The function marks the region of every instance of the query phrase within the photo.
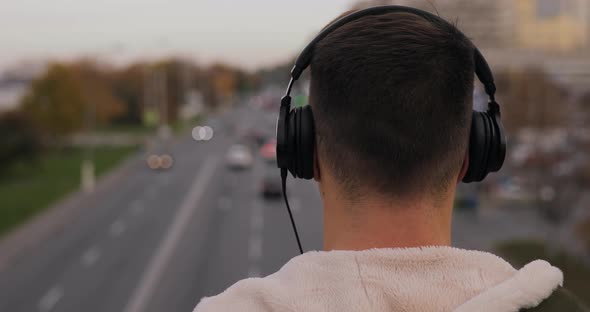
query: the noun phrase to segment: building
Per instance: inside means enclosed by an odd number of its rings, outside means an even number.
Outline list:
[[[366,0],[359,3],[355,8],[363,8],[378,5],[389,5],[394,4],[415,7],[438,15],[456,24],[467,36],[471,38],[478,47],[507,47],[513,45],[516,40],[514,36],[514,11],[512,8],[512,0],[432,0],[428,1],[424,0]]]
[[[587,50],[590,46],[590,0],[521,0],[513,2],[516,17],[515,21],[517,37],[516,47],[547,52],[552,53],[575,53]]]
[[[0,113],[7,111],[13,110],[19,106],[20,100],[24,95],[28,89],[28,84],[20,83],[8,83],[0,80]]]
[[[18,107],[22,98],[29,89],[29,87],[33,80],[37,77],[45,70],[46,66],[45,64],[30,63],[22,63],[5,70],[3,73],[0,73],[0,113],[6,111],[13,110]]]
[[[576,53],[586,50],[590,50],[590,0],[444,0],[366,0],[361,2],[354,8],[360,8],[378,5],[395,4],[413,6],[437,14],[454,23],[476,43],[477,47],[499,49],[525,49],[551,53]]]

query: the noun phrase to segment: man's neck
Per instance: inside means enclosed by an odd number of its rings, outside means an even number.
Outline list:
[[[323,196],[324,206],[324,250],[364,250],[374,248],[404,248],[426,246],[439,246],[450,245],[451,239],[451,228],[452,196],[450,200],[443,200],[436,203],[432,201],[415,199],[411,200],[381,200],[377,199],[365,200],[353,203],[341,200],[338,196]]]

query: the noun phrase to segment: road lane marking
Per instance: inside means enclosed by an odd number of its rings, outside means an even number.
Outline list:
[[[145,311],[149,300],[152,296],[163,273],[171,259],[183,234],[188,226],[194,213],[198,207],[198,203],[207,188],[207,184],[212,177],[218,164],[219,159],[210,155],[203,164],[191,186],[190,191],[181,204],[175,215],[172,223],[149,263],[142,277],[125,308],[123,312],[140,312]]]
[[[99,249],[98,248],[93,246],[94,247],[89,248],[82,256],[81,260],[83,264],[87,267],[89,267],[93,265],[97,262],[100,257],[101,254]]]
[[[259,234],[262,232],[264,224],[264,219],[262,206],[258,204],[257,205],[256,201],[252,208],[251,216],[250,221],[251,233],[254,234]]]
[[[55,286],[49,290],[41,299],[38,305],[38,309],[42,312],[46,312],[51,311],[63,296],[63,291],[60,286]]]
[[[248,257],[251,262],[255,262],[261,259],[262,255],[262,239],[260,235],[256,234],[250,237],[248,247]]]
[[[117,220],[110,226],[109,230],[109,234],[113,237],[119,236],[120,235],[125,231],[126,227],[125,223],[123,221],[119,220]]]
[[[232,206],[232,202],[230,198],[224,197],[220,197],[218,200],[218,206],[219,210],[223,211],[227,211],[231,210]]]
[[[248,257],[250,264],[248,272],[248,277],[259,277],[262,275],[260,273],[259,262],[262,256],[262,252],[263,244],[262,235],[264,224],[264,212],[262,204],[258,201],[254,201],[251,208],[250,223],[250,236],[248,244]]]
[[[248,273],[248,277],[253,278],[257,277],[261,277],[261,272],[258,266],[254,265],[250,267]]]

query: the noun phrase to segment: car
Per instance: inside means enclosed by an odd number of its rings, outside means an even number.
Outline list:
[[[457,190],[454,203],[455,208],[459,211],[459,210],[469,212],[477,213],[480,204],[479,193],[478,188],[474,185],[468,185],[462,184]]]
[[[268,141],[260,148],[259,152],[262,158],[268,162],[271,163],[276,163],[276,139],[272,139]]]
[[[227,166],[231,169],[247,169],[251,167],[254,161],[253,156],[249,148],[246,145],[236,144],[230,147],[228,151],[226,156],[226,160]]]
[[[258,147],[262,146],[266,141],[267,139],[266,135],[261,131],[256,129],[249,129],[246,133],[246,137],[247,137],[249,141],[256,145]]]
[[[268,199],[275,198],[279,198],[282,194],[282,185],[280,176],[278,171],[268,171],[263,177],[261,184],[261,193],[264,198]]]

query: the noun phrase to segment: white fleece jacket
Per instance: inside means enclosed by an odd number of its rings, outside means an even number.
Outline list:
[[[563,281],[563,275],[560,270],[541,260],[533,261],[518,271],[501,258],[489,253],[465,250],[449,247],[427,247],[402,249],[377,249],[362,251],[309,252],[292,259],[277,272],[264,278],[252,278],[243,280],[233,285],[220,295],[203,299],[193,312],[226,311],[436,311],[475,311],[514,312],[521,308],[534,307],[551,294]]]

